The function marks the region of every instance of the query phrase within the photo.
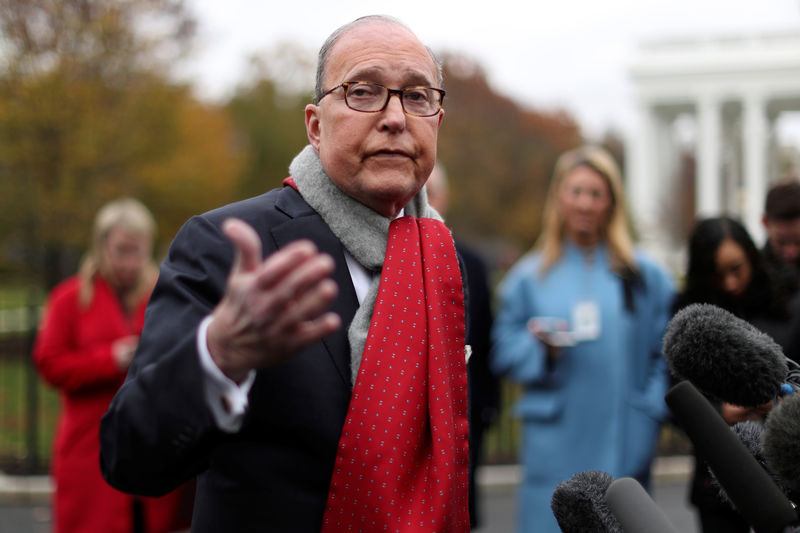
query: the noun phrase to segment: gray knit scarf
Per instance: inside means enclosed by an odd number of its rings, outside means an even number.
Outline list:
[[[325,172],[315,149],[308,144],[295,158],[288,169],[302,197],[323,219],[348,252],[371,273],[378,274],[382,268],[388,239],[390,220],[346,194],[333,183]],[[351,383],[355,384],[377,294],[380,276],[374,275],[370,288],[347,330],[351,353]],[[427,203],[427,196],[424,187],[404,208],[405,215],[442,220],[441,216]]]

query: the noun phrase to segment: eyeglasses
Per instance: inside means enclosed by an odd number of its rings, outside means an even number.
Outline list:
[[[421,86],[408,87],[401,89],[390,89],[377,83],[358,81],[353,81],[342,83],[328,90],[319,97],[318,102],[326,96],[341,87],[344,88],[344,98],[346,106],[355,111],[371,113],[383,111],[386,107],[392,94],[397,94],[400,98],[401,105],[405,114],[418,117],[426,117],[436,115],[442,107],[445,91],[441,89]]]

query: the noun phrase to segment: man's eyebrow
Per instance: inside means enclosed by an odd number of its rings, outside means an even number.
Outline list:
[[[379,83],[385,82],[385,70],[378,68],[366,68],[355,71],[348,76],[349,79],[344,81],[369,81]],[[423,73],[415,70],[409,70],[403,74],[403,82],[402,87],[419,86],[435,86],[430,78]]]
[[[435,82],[425,75],[421,73],[417,72],[410,72],[408,76],[405,78],[406,80],[405,86],[412,86],[416,85],[429,86],[436,86]]]
[[[382,73],[381,69],[375,68],[365,68],[354,72],[349,75],[349,81],[369,81],[378,80],[382,78]]]

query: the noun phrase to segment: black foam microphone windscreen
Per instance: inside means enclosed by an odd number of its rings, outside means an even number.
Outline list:
[[[606,502],[606,491],[613,481],[613,477],[608,473],[600,471],[584,471],[576,474],[569,479],[560,483],[554,491],[551,500],[551,508],[563,533],[583,533],[589,531],[600,533],[624,533],[619,523],[611,512]]]
[[[614,515],[619,521],[625,533],[678,533],[666,516],[640,484],[634,478],[620,478],[611,483],[606,493],[606,499],[609,507]]]
[[[793,506],[764,470],[751,455],[707,399],[689,381],[681,381],[666,394],[666,401],[675,418],[691,440],[699,455],[705,458],[716,477],[739,512],[757,533],[774,533],[796,523],[798,518]]]
[[[795,393],[782,399],[770,412],[765,422],[764,441],[763,452],[770,469],[783,479],[794,491],[800,491],[800,394]]]
[[[777,396],[788,372],[786,359],[780,346],[770,337],[747,322],[720,308],[709,304],[692,304],[678,312],[669,323],[664,338],[663,349],[671,370],[677,377],[691,381],[701,391],[714,398],[734,405],[750,407],[768,402]]]

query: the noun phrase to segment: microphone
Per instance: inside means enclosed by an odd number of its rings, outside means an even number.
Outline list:
[[[555,489],[551,501],[551,508],[561,529],[562,533],[582,533],[588,531],[600,533],[623,533],[623,529],[610,510],[605,497],[607,489],[613,482],[613,478],[610,474],[600,471],[583,471],[574,475],[569,479],[560,483]]]
[[[795,394],[784,398],[771,410],[765,422],[763,450],[764,455],[770,468],[787,483],[790,488],[796,491],[800,490],[800,394]]]
[[[744,421],[736,424],[730,428],[733,433],[744,446],[750,454],[765,471],[773,482],[790,501],[796,501],[796,495],[791,484],[773,469],[765,457],[765,428],[764,424],[754,421]],[[724,488],[720,484],[713,472],[711,470],[712,481],[712,485],[717,489],[721,499],[725,501],[735,508],[735,506],[728,496]]]
[[[705,458],[716,477],[739,512],[757,533],[776,533],[797,523],[798,517],[792,505],[768,475],[729,428],[727,424],[704,396],[689,381],[683,381],[671,388],[664,399],[678,422],[692,441],[698,453]]]
[[[758,463],[763,468],[769,473],[763,454],[763,437],[764,429],[762,424],[754,421],[747,421],[737,423],[729,428],[750,454]],[[711,476],[711,484],[717,491],[722,500],[735,508],[735,504],[729,498],[724,488],[714,474],[713,470],[709,469]],[[773,476],[770,477],[778,484],[778,480]]]
[[[625,533],[678,533],[674,526],[670,523],[663,511],[656,504],[638,481],[629,477],[613,480],[606,493],[606,500],[613,514],[620,522]]]
[[[692,304],[679,311],[668,324],[663,343],[664,352],[672,372],[679,378],[689,380],[699,389],[714,399],[739,406],[753,407],[775,399],[782,391],[782,386],[789,372],[787,360],[780,346],[769,336],[747,322],[720,308],[709,304]]]

